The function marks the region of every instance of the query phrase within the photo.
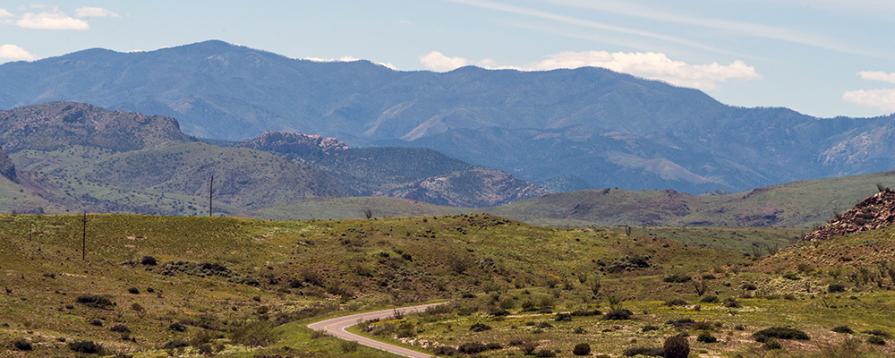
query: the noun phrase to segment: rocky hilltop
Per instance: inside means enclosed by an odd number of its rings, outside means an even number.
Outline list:
[[[889,188],[884,189],[856,205],[856,206],[843,214],[837,216],[832,220],[804,236],[804,240],[812,241],[817,240],[825,240],[834,237],[852,233],[880,229],[888,226],[895,222],[895,191]]]
[[[315,157],[317,158],[348,150],[348,145],[335,138],[322,136],[318,134],[307,134],[291,132],[268,132],[258,137],[238,143],[238,146],[282,154],[289,156],[308,157]]]

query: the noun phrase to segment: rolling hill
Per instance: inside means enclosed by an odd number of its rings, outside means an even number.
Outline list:
[[[148,213],[171,215],[194,215],[206,213],[210,176],[215,176],[214,192],[219,213],[254,215],[273,207],[286,208],[308,199],[366,196],[387,196],[455,206],[490,206],[543,193],[543,189],[496,170],[474,166],[427,149],[401,148],[351,149],[330,137],[314,142],[316,136],[290,133],[268,134],[251,142],[235,143],[216,143],[198,140],[181,132],[177,121],[171,118],[105,110],[91,105],[69,102],[53,102],[0,112],[0,141],[12,160],[2,159],[4,174],[14,174],[15,183],[10,180],[7,186],[26,195],[43,198],[48,210],[53,209]],[[2,201],[10,210],[33,211],[35,206],[11,204],[18,196],[4,196]],[[409,212],[444,213],[450,210],[421,205],[408,205]],[[401,205],[392,204],[388,213],[399,214]],[[345,210],[354,210],[350,204]]]
[[[109,108],[177,117],[189,135],[239,141],[270,131],[294,131],[338,137],[352,145],[426,147],[472,164],[504,170],[525,180],[544,183],[561,190],[612,187],[627,189],[671,189],[688,192],[739,191],[790,181],[885,171],[895,168],[895,122],[891,116],[879,118],[815,118],[783,108],[743,108],[727,106],[701,92],[596,68],[527,72],[466,67],[442,74],[424,71],[397,71],[366,61],[325,63],[293,59],[216,40],[145,52],[120,53],[100,48],[32,62],[16,62],[0,65],[0,109],[62,99],[92,103]]]
[[[774,226],[807,227],[817,225],[852,207],[856,203],[879,190],[877,185],[895,186],[895,171],[876,174],[797,182],[767,187],[741,193],[692,195],[673,191],[645,191],[635,192],[616,189],[593,190],[567,193],[557,193],[515,202],[491,209],[493,213],[514,219],[547,224],[570,225],[623,225],[708,226]]]

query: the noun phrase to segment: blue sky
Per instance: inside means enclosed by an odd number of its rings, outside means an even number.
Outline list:
[[[322,60],[367,59],[401,69],[446,71],[462,65],[531,70],[585,66],[598,66],[704,90],[725,103],[744,106],[784,106],[819,116],[850,115],[866,116],[895,113],[895,0],[686,0],[672,1],[622,0],[593,1],[583,0],[510,0],[254,1],[191,0],[187,1],[128,1],[124,0],[43,2],[4,0],[0,5],[0,62],[39,59],[97,46],[122,51],[148,50],[211,39],[219,39],[297,58],[312,58]]]

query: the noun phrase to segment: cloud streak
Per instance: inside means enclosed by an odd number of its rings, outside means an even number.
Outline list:
[[[83,31],[89,29],[89,24],[85,21],[81,19],[71,17],[62,12],[57,9],[36,13],[27,12],[16,23],[18,27],[29,29],[52,30],[76,30]]]
[[[23,61],[31,61],[37,58],[26,50],[18,46],[10,44],[0,44],[0,60]]]
[[[87,17],[120,17],[120,15],[114,12],[104,8],[98,7],[81,7],[76,9],[75,14],[76,17],[84,18]]]
[[[721,64],[716,62],[705,64],[692,64],[672,59],[663,53],[653,52],[609,52],[603,51],[563,52],[548,56],[539,61],[522,66],[502,65],[491,59],[485,59],[475,62],[462,57],[452,57],[437,51],[433,51],[419,58],[422,66],[430,70],[442,72],[473,64],[487,69],[514,69],[524,71],[539,71],[559,69],[571,69],[583,67],[600,67],[649,79],[658,80],[680,86],[697,88],[706,90],[715,88],[718,84],[732,80],[752,80],[761,78],[755,68],[739,60],[728,64]]]

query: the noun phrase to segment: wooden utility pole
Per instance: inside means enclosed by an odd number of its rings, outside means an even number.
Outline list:
[[[82,230],[82,260],[86,261],[86,241],[87,219],[87,213],[85,210],[83,213],[82,225],[83,223]]]
[[[214,178],[213,173],[210,178],[209,189],[209,204],[208,202],[209,207],[208,211],[209,213],[209,217],[213,217],[213,205],[212,207],[213,201],[213,192]]]

